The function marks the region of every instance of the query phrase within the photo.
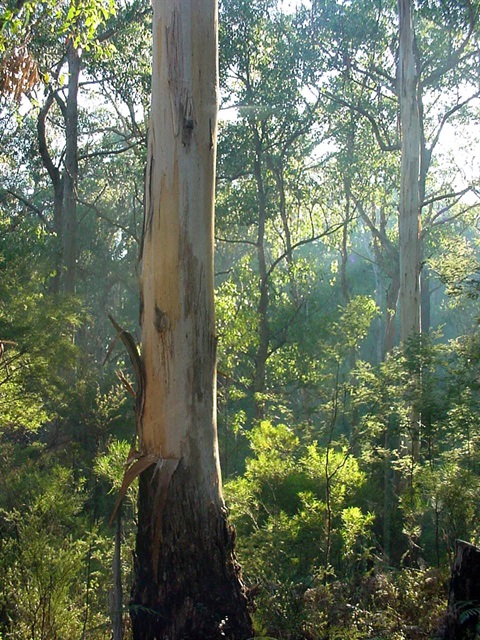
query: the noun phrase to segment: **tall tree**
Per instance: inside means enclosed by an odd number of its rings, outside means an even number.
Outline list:
[[[36,118],[36,150],[30,149],[26,159],[28,169],[33,175],[28,189],[6,177],[4,186],[11,200],[15,198],[36,213],[51,233],[51,244],[55,245],[50,289],[55,292],[73,293],[84,278],[81,260],[85,242],[84,228],[85,208],[98,211],[104,209],[100,198],[91,194],[91,184],[84,190],[83,185],[106,156],[127,152],[143,137],[130,110],[133,123],[129,128],[128,118],[119,114],[126,109],[117,103],[109,108],[109,117],[100,124],[99,115],[110,97],[108,91],[125,80],[122,56],[135,45],[123,46],[122,55],[116,55],[116,73],[98,80],[99,70],[106,65],[123,32],[128,32],[131,24],[142,21],[146,10],[139,1],[123,4],[117,16],[115,0],[85,0],[58,4],[49,0],[40,0],[19,4],[16,10],[0,10],[0,19],[4,25],[0,39],[0,92],[23,102],[19,121],[26,124],[28,135],[33,135],[29,120]],[[6,109],[14,109],[14,101],[10,99]],[[44,169],[37,166],[37,152]],[[88,205],[95,200],[95,210]],[[134,47],[139,50],[138,40]]]
[[[478,98],[478,65],[476,61],[478,21],[478,5],[470,0],[460,3],[441,2],[415,3],[406,1],[373,3],[360,0],[354,3],[313,0],[313,24],[317,26],[314,43],[319,55],[318,85],[323,96],[339,109],[352,110],[358,116],[358,129],[364,121],[382,153],[396,153],[401,150],[401,160],[398,164],[398,188],[390,191],[391,199],[399,211],[399,275],[391,278],[392,303],[396,288],[400,285],[401,340],[420,330],[420,277],[424,277],[422,247],[425,237],[432,231],[432,217],[426,209],[434,203],[434,211],[449,205],[449,199],[462,197],[468,189],[464,176],[451,177],[450,184],[439,188],[431,170],[439,154],[439,144],[447,123],[453,123],[461,118],[470,118],[468,109]],[[378,224],[369,225],[373,238],[379,240],[382,230]],[[400,192],[400,203],[395,202]],[[383,251],[388,247],[382,242]]]
[[[64,269],[63,288],[66,293],[75,293],[77,251],[77,198],[78,176],[78,96],[80,73],[81,50],[76,46],[71,37],[67,49],[68,72],[69,76],[68,85],[68,94],[64,112],[65,124],[65,153],[63,185],[62,237],[62,261]]]
[[[237,342],[245,356],[234,377],[252,397],[253,419],[263,420],[276,403],[283,403],[280,378],[272,363],[290,348],[296,327],[306,309],[307,281],[314,278],[313,266],[304,253],[314,249],[315,243],[339,228],[341,224],[327,218],[322,207],[323,195],[316,180],[312,178],[308,159],[322,137],[318,127],[317,101],[314,93],[305,94],[305,69],[309,64],[303,31],[306,18],[303,9],[296,14],[285,12],[279,0],[225,0],[222,4],[221,50],[224,60],[221,79],[225,106],[236,109],[236,118],[222,126],[220,139],[218,195],[219,211],[219,252],[226,254],[225,265],[231,263],[234,252],[241,253],[245,279],[241,287],[248,287],[248,294],[237,305],[238,314],[229,314],[229,326],[239,325],[247,314],[253,330],[247,339]],[[240,269],[223,279],[227,290],[242,273]]]
[[[215,0],[155,0],[154,5],[154,26],[152,96],[148,151],[142,266],[141,315],[144,353],[138,368],[141,385],[138,398],[139,457],[131,469],[132,476],[141,468],[136,556],[136,576],[132,596],[133,637],[137,640],[196,638],[251,638],[252,628],[247,608],[247,599],[234,553],[234,532],[228,525],[222,494],[216,429],[215,380],[216,339],[214,321],[213,274],[213,216],[218,85],[217,74],[217,8]]]
[[[411,0],[399,0],[398,6],[399,18],[399,58],[398,69],[402,150],[401,165],[399,229],[400,285],[400,338],[402,342],[420,332],[420,247],[421,229],[419,184],[420,172],[421,137],[418,91],[418,75],[415,58],[415,35],[413,23],[413,8]]]

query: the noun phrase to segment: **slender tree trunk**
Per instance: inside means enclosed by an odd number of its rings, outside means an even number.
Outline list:
[[[66,140],[63,186],[62,239],[63,259],[63,289],[65,293],[74,293],[76,280],[77,242],[77,194],[78,172],[78,102],[79,80],[81,62],[79,49],[74,46],[73,40],[69,40],[67,56],[69,77],[68,86],[68,92],[65,115]]]
[[[387,563],[390,563],[391,549],[391,532],[392,518],[393,502],[394,498],[393,493],[393,479],[391,457],[390,453],[391,449],[391,425],[389,421],[386,427],[384,444],[385,452],[385,456],[383,464],[384,469],[383,488],[383,549]]]
[[[349,303],[351,299],[350,290],[347,276],[348,254],[349,225],[352,221],[353,213],[352,183],[351,168],[354,164],[354,155],[356,138],[355,137],[355,113],[350,109],[350,125],[347,130],[347,136],[344,163],[345,163],[343,174],[343,184],[345,196],[345,200],[344,219],[342,229],[340,280],[342,294],[345,304]]]
[[[347,200],[346,215],[342,227],[342,240],[340,254],[341,258],[340,265],[340,280],[342,295],[345,305],[349,303],[351,299],[347,276],[348,254],[348,227],[350,220],[348,197]]]
[[[217,98],[217,9],[215,0],[154,0],[152,102],[148,150],[142,268],[143,392],[138,406],[139,447],[142,460],[153,464],[140,475],[138,526],[134,584],[132,592],[131,609],[134,640],[219,639],[246,639],[253,635],[246,597],[234,551],[234,533],[227,522],[222,494],[217,439],[215,393],[216,341],[214,323],[213,272],[213,217]]]
[[[48,149],[46,127],[46,120],[49,112],[54,102],[54,96],[53,93],[48,96],[44,105],[39,111],[37,122],[37,135],[39,151],[42,162],[49,175],[54,191],[53,216],[53,229],[55,233],[54,274],[49,284],[50,291],[54,294],[59,294],[60,290],[60,276],[62,268],[62,253],[60,243],[62,235],[62,217],[64,189],[62,176],[58,168],[54,163]]]
[[[256,125],[254,125],[255,158],[254,163],[254,175],[257,186],[258,216],[257,249],[257,256],[259,269],[260,287],[258,309],[257,307],[259,328],[257,354],[255,360],[254,387],[254,397],[255,417],[258,421],[265,417],[265,401],[264,397],[266,385],[266,364],[268,357],[268,351],[270,339],[270,330],[267,313],[269,304],[268,281],[268,276],[266,264],[265,247],[266,199],[262,171],[262,145]]]
[[[418,78],[415,64],[413,14],[412,0],[399,0],[399,27],[400,31],[399,76],[400,110],[402,141],[401,180],[399,222],[400,270],[400,338],[402,342],[420,332],[420,249],[421,230],[419,189],[421,146],[421,137],[420,118],[417,95]]]
[[[385,292],[384,283],[384,278],[380,268],[376,261],[374,259],[372,254],[371,264],[375,283],[374,296],[375,302],[378,308],[382,310],[384,309]],[[381,314],[374,321],[374,333],[376,361],[378,364],[384,360],[385,332],[385,322]],[[369,247],[365,247],[366,252],[369,252]]]
[[[430,275],[428,269],[424,266],[421,273],[421,321],[422,333],[426,333],[430,331],[431,323],[431,304]]]
[[[390,279],[390,284],[386,289],[384,334],[382,359],[385,359],[386,355],[391,352],[395,344],[395,333],[397,309],[400,285],[399,262],[399,254],[397,248],[388,237],[387,232],[387,222],[383,209],[380,213],[380,221],[377,225],[367,214],[361,201],[356,200],[356,208],[359,212],[362,219],[370,230],[373,237],[373,250],[376,262],[382,273]]]
[[[380,308],[384,310],[384,316],[381,327],[383,334],[380,347],[380,360],[384,361],[386,357],[393,349],[395,345],[396,327],[396,315],[400,284],[399,280],[398,257],[398,252],[390,245],[385,247],[378,238],[374,238],[373,253],[375,259],[376,281],[376,286],[377,290],[383,289],[377,296],[377,303]]]
[[[122,582],[121,559],[122,518],[122,513],[120,508],[117,513],[115,533],[114,556],[112,564],[113,584],[111,595],[111,608],[112,634],[112,640],[123,640],[123,589]]]
[[[420,117],[418,89],[418,78],[415,59],[415,37],[413,19],[413,0],[398,0],[400,41],[398,78],[399,76],[400,113],[402,142],[401,149],[401,180],[399,222],[400,306],[400,339],[403,344],[421,333],[421,305],[420,282],[421,260],[421,198],[420,194],[421,182],[420,172],[421,168],[422,132]],[[410,411],[410,427],[402,445],[407,454],[411,456],[412,464],[418,459],[420,443],[420,430],[421,418],[417,411],[411,406]],[[414,373],[414,384],[420,385],[421,370]]]
[[[395,261],[393,267],[391,275],[391,280],[387,290],[386,299],[386,312],[385,335],[383,360],[390,353],[391,353],[395,345],[396,321],[396,312],[398,301],[400,285],[398,265],[398,261]]]
[[[299,293],[296,281],[294,267],[293,251],[291,233],[285,192],[284,169],[282,156],[281,155],[276,163],[270,158],[269,166],[273,174],[275,180],[279,201],[279,211],[282,223],[283,237],[286,263],[289,276],[289,288],[291,297],[296,307],[299,309],[301,305],[301,297]]]

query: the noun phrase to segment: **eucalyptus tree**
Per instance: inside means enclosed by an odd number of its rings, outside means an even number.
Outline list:
[[[139,640],[194,638],[250,638],[253,634],[247,599],[234,552],[234,533],[228,524],[222,494],[216,428],[216,341],[214,319],[213,258],[213,226],[218,84],[217,6],[215,0],[158,0],[154,3],[152,93],[145,192],[145,212],[141,253],[141,299],[142,353],[141,360],[132,343],[129,347],[137,369],[137,452],[132,452],[125,482],[140,474],[138,525],[134,583],[131,606],[133,637]]]
[[[413,3],[409,0],[399,0],[398,7],[399,18],[398,87],[400,107],[401,147],[401,166],[399,214],[400,322],[400,339],[404,344],[408,338],[420,334],[420,268],[421,205],[419,188],[421,145],[421,130],[420,113],[417,94],[417,65],[415,57],[415,30],[413,22]]]
[[[391,284],[400,289],[402,314],[400,335],[403,340],[420,329],[420,276],[424,259],[421,243],[430,231],[430,204],[437,211],[451,205],[455,198],[461,198],[471,185],[459,182],[459,174],[451,174],[450,184],[446,189],[435,184],[432,170],[439,156],[439,145],[447,123],[463,122],[470,117],[468,107],[478,101],[478,66],[475,56],[478,26],[478,8],[472,1],[461,5],[441,2],[413,4],[400,2],[397,7],[391,2],[361,3],[314,2],[312,3],[313,47],[320,59],[315,83],[324,98],[338,109],[351,112],[370,129],[371,136],[382,153],[393,153],[397,163],[397,188],[391,192],[393,206],[397,206],[400,236],[398,240],[398,277]],[[382,235],[378,226],[369,225],[377,239]]]
[[[140,61],[145,59],[145,43],[148,48],[148,8],[142,3],[122,4],[117,12],[113,0],[102,2],[64,3],[33,2],[22,5],[14,16],[10,15],[4,37],[3,72],[3,92],[21,101],[21,120],[26,124],[24,135],[31,139],[27,157],[22,164],[28,183],[23,190],[6,179],[3,193],[13,202],[15,198],[35,212],[51,234],[52,244],[56,245],[51,290],[69,293],[75,291],[79,276],[84,281],[81,256],[86,235],[80,230],[86,215],[102,213],[107,189],[97,191],[86,179],[84,188],[81,182],[97,170],[101,172],[117,154],[133,152],[137,146],[143,147],[145,135],[141,97],[134,106],[133,96],[148,92],[148,80],[138,84],[140,91],[123,91],[124,101],[112,100],[112,94],[123,76],[123,84],[127,84],[124,62],[120,59],[128,50],[128,41],[124,34],[130,31],[132,23],[142,23],[143,35],[139,28],[129,47],[135,46]],[[116,73],[112,72],[113,62],[109,68],[105,60],[117,58]],[[33,71],[25,82],[27,60]],[[132,185],[132,193],[140,191],[140,177],[136,186]],[[14,109],[12,102],[6,101],[5,110]],[[111,213],[104,211],[104,220],[111,218]],[[136,162],[144,161],[141,151]],[[23,75],[14,71],[18,68],[24,69]],[[98,115],[103,108],[103,117]]]
[[[321,188],[308,171],[310,157],[322,134],[317,115],[318,103],[315,95],[304,93],[308,49],[304,35],[307,16],[303,9],[294,14],[284,13],[276,0],[230,0],[222,2],[221,21],[222,86],[224,97],[224,108],[235,116],[221,127],[218,188],[219,220],[217,236],[219,257],[237,255],[249,276],[248,293],[238,306],[250,306],[254,336],[241,350],[246,351],[245,383],[253,398],[255,419],[265,417],[274,374],[268,366],[271,357],[288,344],[289,335],[305,304],[311,272],[302,250],[338,228],[341,224],[329,219],[321,205]],[[226,277],[219,287],[226,290],[235,279]],[[225,263],[219,260],[219,272]]]
[[[471,204],[462,202],[462,196],[472,188],[459,173],[443,171],[442,180],[438,180],[441,160],[440,143],[447,123],[464,122],[478,97],[478,65],[475,59],[478,10],[472,3],[425,3],[357,2],[314,2],[312,6],[313,50],[318,59],[317,71],[311,81],[329,105],[330,125],[338,156],[355,152],[350,167],[349,196],[346,189],[342,197],[346,203],[352,197],[356,214],[371,235],[371,250],[379,285],[383,288],[385,316],[384,358],[394,345],[395,313],[400,310],[400,337],[403,342],[420,330],[420,277],[425,275],[426,247],[435,248],[439,221],[453,221],[470,209]],[[401,438],[392,421],[387,421],[382,436],[386,454],[384,462],[384,543],[388,555],[393,507],[391,455],[397,456],[401,440],[405,443],[403,465],[419,463],[419,403],[410,406],[410,419],[404,419]],[[417,381],[416,389],[407,392],[417,397],[422,387],[419,370],[413,376]],[[347,126],[353,115],[356,127]],[[423,310],[428,309],[424,295]],[[396,489],[402,492],[405,487],[398,485]],[[353,130],[353,140],[346,135]]]
[[[35,99],[44,103],[38,111],[37,129],[39,152],[54,189],[54,213],[53,226],[60,241],[57,280],[58,284],[62,272],[62,287],[66,293],[73,293],[75,288],[77,253],[77,203],[76,194],[78,186],[78,102],[82,47],[87,46],[94,36],[98,27],[102,26],[114,9],[113,0],[104,3],[88,2],[78,4],[66,3],[58,5],[46,2],[20,3],[14,11],[6,9],[3,18],[8,29],[21,38],[20,46],[17,41],[4,55],[2,62],[2,89],[4,93],[12,93],[17,100],[21,100],[23,94],[31,93],[43,82],[47,87],[44,102],[37,92]],[[55,101],[59,108],[64,122],[65,138],[62,163],[63,169],[56,162],[46,128],[48,115]],[[51,47],[46,47],[49,32],[56,34]],[[65,87],[60,75],[65,68],[68,79]]]

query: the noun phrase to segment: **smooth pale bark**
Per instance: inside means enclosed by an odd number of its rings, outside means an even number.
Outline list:
[[[400,275],[400,338],[402,342],[420,332],[420,253],[421,230],[419,186],[420,173],[421,141],[420,115],[418,105],[417,93],[418,78],[415,64],[413,14],[412,0],[398,0],[399,12],[400,45],[399,56],[399,76],[400,110],[402,144],[401,153],[401,179],[399,225]]]
[[[136,570],[131,607],[134,640],[205,638],[247,638],[253,636],[244,589],[234,554],[234,533],[227,523],[222,493],[217,442],[215,393],[216,343],[214,320],[213,253],[213,218],[217,99],[217,8],[215,0],[154,0],[152,102],[147,163],[141,297],[143,380],[142,402],[138,404],[139,448],[144,460],[155,462],[140,475]]]
[[[400,339],[403,344],[419,335],[421,330],[421,303],[420,282],[421,260],[421,202],[420,195],[421,181],[420,177],[422,140],[418,90],[418,78],[415,59],[415,37],[413,21],[413,0],[399,0],[399,82],[401,133],[402,138],[401,153],[401,177],[399,223],[399,255],[400,277],[399,303],[400,307]],[[412,463],[418,459],[420,444],[420,431],[421,419],[416,410],[411,406],[410,411],[409,427],[401,446],[411,458]],[[420,384],[421,371],[417,371],[414,378],[414,384]]]

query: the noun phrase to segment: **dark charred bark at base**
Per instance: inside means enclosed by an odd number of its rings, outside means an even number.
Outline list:
[[[248,608],[248,600],[234,552],[234,530],[228,525],[224,508],[208,501],[200,483],[196,483],[181,461],[171,480],[161,519],[161,542],[157,543],[156,528],[150,514],[158,514],[157,481],[151,468],[140,476],[139,519],[135,565],[135,583],[132,590],[131,613],[134,640],[245,640],[254,636]],[[151,560],[158,556],[158,565],[154,567]],[[159,543],[158,553],[153,548]]]
[[[447,612],[440,628],[436,635],[434,640],[473,640],[479,637],[477,629],[480,623],[480,548],[463,541],[456,540],[456,555],[452,569]]]

